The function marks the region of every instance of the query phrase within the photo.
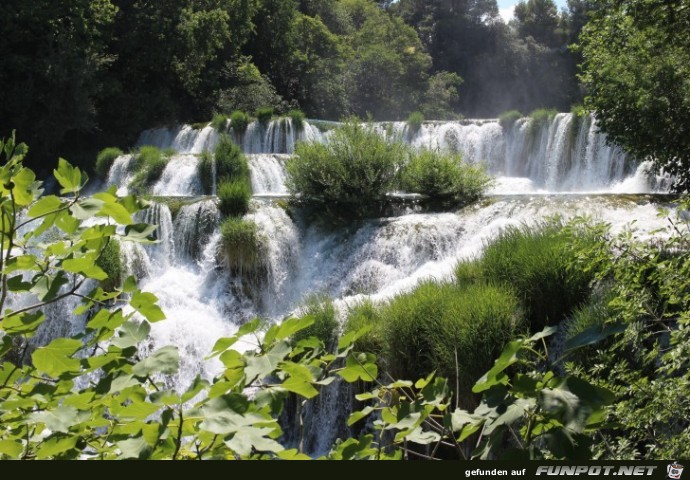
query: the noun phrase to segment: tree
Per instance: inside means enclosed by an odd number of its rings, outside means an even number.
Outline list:
[[[416,109],[427,86],[431,57],[426,53],[416,32],[399,17],[385,12],[369,0],[347,0],[344,4],[351,16],[355,29],[348,39],[354,51],[354,57],[350,65],[349,95],[354,113],[363,116],[369,113],[378,120],[391,120],[403,118]]]
[[[526,37],[530,36],[542,44],[553,47],[558,45],[560,40],[556,34],[556,30],[558,26],[559,22],[558,10],[553,0],[523,0],[515,6],[514,13],[518,25],[518,29],[521,36]]]
[[[3,97],[0,107],[0,130],[9,131],[11,127],[19,128],[31,142],[40,139],[38,157],[55,152],[68,134],[75,132],[90,132],[97,128],[96,106],[103,93],[104,77],[113,59],[106,53],[117,9],[109,0],[56,2],[48,0],[9,0],[3,3],[3,14],[0,18],[0,55],[3,63],[0,72],[0,91]]]
[[[600,127],[611,142],[618,144],[639,159],[651,158],[657,167],[673,175],[676,191],[690,190],[690,74],[690,31],[686,27],[690,21],[690,1],[680,0],[660,3],[648,0],[634,0],[629,2],[613,1],[601,2],[602,8],[596,11],[581,34],[581,47],[584,60],[582,79],[587,90],[586,106],[595,112]]]

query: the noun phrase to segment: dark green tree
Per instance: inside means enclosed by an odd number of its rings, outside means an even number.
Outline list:
[[[530,36],[540,43],[552,47],[558,46],[564,38],[556,32],[559,26],[559,16],[557,7],[553,0],[523,0],[515,6],[514,13],[515,18],[518,24],[518,31],[523,38]]]
[[[676,0],[661,2],[647,0],[615,1],[600,1],[602,8],[595,13],[581,35],[582,54],[584,58],[582,79],[588,91],[586,106],[596,112],[600,128],[608,135],[609,140],[618,144],[640,159],[651,158],[656,165],[674,176],[676,190],[687,191],[690,187],[690,49],[690,0]]]
[[[14,128],[21,129],[24,138],[37,145],[35,159],[54,153],[69,133],[93,131],[97,126],[96,106],[107,82],[104,77],[113,60],[105,51],[110,40],[116,9],[109,0],[73,0],[61,2],[46,0],[8,0],[3,2],[3,14],[0,18],[0,56],[2,63],[0,70],[0,90],[2,97],[0,104],[0,130],[7,132]]]

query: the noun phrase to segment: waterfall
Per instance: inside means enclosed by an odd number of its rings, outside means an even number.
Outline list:
[[[314,120],[297,129],[289,118],[276,119],[264,125],[253,121],[244,134],[234,137],[248,155],[255,198],[245,219],[255,222],[262,244],[265,277],[258,292],[247,293],[247,281],[222,262],[221,216],[215,198],[197,198],[202,192],[197,172],[198,154],[212,150],[219,136],[210,125],[199,130],[188,126],[143,131],[137,144],[177,149],[150,192],[154,195],[179,198],[155,201],[134,220],[157,225],[157,243],[151,246],[125,242],[120,246],[126,272],[136,276],[142,289],[155,295],[168,320],[152,324],[151,339],[144,348],[153,349],[172,343],[180,349],[181,367],[174,386],[185,389],[197,374],[210,378],[221,370],[220,362],[205,360],[217,338],[232,335],[243,321],[258,316],[275,323],[301,307],[305,297],[319,292],[330,295],[341,313],[362,301],[384,302],[416,287],[422,280],[452,280],[455,263],[480,255],[484,245],[508,226],[533,225],[556,214],[566,218],[584,214],[611,224],[614,232],[622,230],[634,218],[641,237],[665,225],[666,220],[657,216],[658,197],[612,195],[619,193],[647,193],[667,189],[669,178],[655,174],[649,162],[635,162],[620,149],[607,143],[594,118],[560,114],[538,125],[522,118],[505,130],[497,120],[470,120],[426,123],[413,132],[405,122],[378,123],[371,126],[381,135],[406,142],[414,148],[428,148],[459,152],[468,163],[485,165],[496,181],[492,198],[460,210],[431,213],[409,211],[397,216],[365,220],[342,227],[325,227],[310,221],[305,210],[282,208],[286,202],[269,197],[287,195],[285,165],[299,140],[328,142],[329,134],[317,128],[332,125]],[[349,410],[347,389],[333,388],[306,407],[306,444],[312,452],[323,452],[342,431]],[[48,312],[57,330],[44,330],[46,338],[82,329],[84,318],[71,318],[72,305],[63,302]],[[131,179],[132,154],[116,158],[108,175],[107,185],[117,185],[119,194],[125,194]]]
[[[248,155],[248,159],[251,171],[251,178],[252,188],[255,195],[261,195],[265,194],[276,195],[286,195],[288,192],[285,183],[286,178],[285,165],[290,156],[281,154],[254,154]]]
[[[568,113],[561,113],[546,121],[535,124],[528,118],[520,119],[505,130],[497,120],[468,120],[425,123],[414,133],[405,122],[374,123],[370,126],[382,136],[406,142],[415,148],[437,149],[460,153],[469,164],[484,164],[497,183],[493,192],[497,194],[563,192],[586,193],[641,193],[664,192],[669,180],[653,174],[647,163],[634,161],[618,147],[608,144],[605,135],[599,132],[594,116],[579,117]],[[286,195],[284,165],[287,158],[279,155],[292,153],[298,141],[328,142],[329,132],[321,132],[317,126],[324,122],[304,123],[302,128],[294,128],[291,118],[278,118],[264,124],[258,121],[250,123],[245,133],[233,136],[249,156],[255,194]],[[198,154],[212,149],[217,141],[217,132],[209,126],[197,131],[188,125],[173,129],[166,128],[144,131],[140,137],[138,145],[151,144],[163,148],[173,148],[181,153]],[[191,180],[193,160],[189,157],[177,157],[177,162],[164,172],[164,177],[152,190],[159,195],[193,195],[200,187]],[[121,171],[111,171],[119,181],[112,184],[126,185],[129,180],[126,173],[126,159],[115,163]],[[191,177],[183,181],[181,172],[187,172]]]
[[[295,301],[290,296],[291,285],[289,281],[292,272],[294,272],[298,263],[300,251],[300,242],[298,229],[282,208],[266,205],[262,205],[252,217],[258,228],[259,233],[267,240],[266,249],[266,263],[268,270],[268,278],[267,287],[261,295],[263,313],[271,317],[275,318],[286,313],[291,306],[289,301]]]
[[[296,142],[301,141],[322,141],[323,135],[318,128],[305,121],[301,127],[294,126],[291,118],[279,118],[270,121],[265,125],[258,121],[254,121],[249,124],[246,131],[241,136],[234,135],[236,140],[243,148],[246,153],[293,153]],[[141,133],[137,142],[137,146],[150,145],[163,149],[173,149],[179,153],[199,154],[205,151],[212,151],[218,140],[218,133],[212,126],[208,125],[200,130],[188,125],[183,125],[178,127],[170,128],[166,127],[148,130]]]
[[[106,186],[109,187],[114,185],[118,187],[117,191],[117,195],[124,196],[128,194],[128,185],[133,180],[133,176],[131,172],[131,166],[134,156],[130,154],[117,157],[110,168],[106,182]]]
[[[172,156],[165,168],[158,182],[153,186],[152,191],[153,195],[162,196],[193,196],[202,194],[202,189],[201,182],[197,173],[197,167],[199,160],[196,155],[188,154]]]
[[[175,250],[179,256],[198,261],[201,259],[203,246],[207,245],[211,237],[217,228],[220,222],[220,213],[215,201],[211,200],[205,200],[188,205],[182,206],[174,221],[175,241]]]
[[[142,132],[136,146],[152,145],[161,149],[172,149],[179,153],[199,154],[203,152],[214,148],[218,140],[218,133],[212,126],[208,125],[199,130],[189,125],[184,125],[179,127],[171,128],[166,127],[149,130]]]

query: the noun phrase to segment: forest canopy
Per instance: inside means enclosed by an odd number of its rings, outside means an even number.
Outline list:
[[[108,145],[128,146],[142,129],[173,123],[209,121],[215,113],[271,107],[279,114],[299,107],[308,117],[337,120],[350,114],[382,120],[401,119],[418,110],[430,119],[450,119],[462,116],[493,117],[508,109],[531,110],[542,106],[566,110],[581,97],[574,71],[578,58],[567,46],[575,40],[591,1],[569,0],[569,10],[559,12],[552,0],[528,0],[517,5],[515,19],[507,26],[499,16],[496,0],[431,1],[313,0],[158,0],[73,0],[58,2],[43,0],[10,0],[3,2],[4,14],[0,20],[0,54],[4,62],[0,74],[0,132],[15,129],[34,146],[35,158],[68,156],[79,163],[90,162],[96,149]]]

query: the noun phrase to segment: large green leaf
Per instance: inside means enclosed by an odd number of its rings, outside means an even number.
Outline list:
[[[156,296],[151,293],[136,291],[132,296],[130,303],[132,307],[146,318],[149,322],[154,323],[165,319],[165,315],[156,303],[158,300]]]
[[[249,381],[260,380],[271,374],[277,369],[279,365],[291,351],[291,347],[287,341],[281,341],[275,344],[273,348],[263,355],[252,356],[246,357],[245,375]]]
[[[145,377],[154,373],[174,374],[178,371],[179,365],[179,352],[176,346],[165,346],[153,353],[143,360],[132,367],[132,373],[137,376],[141,377]]]
[[[149,323],[145,321],[142,322],[128,321],[122,325],[118,331],[118,336],[112,339],[112,344],[120,348],[125,348],[137,345],[148,337],[151,328]]]
[[[595,325],[586,329],[577,335],[571,338],[566,342],[565,346],[567,350],[573,350],[582,347],[596,344],[612,335],[624,332],[627,328],[627,324],[619,323],[615,324]]]
[[[0,454],[6,455],[13,459],[17,458],[21,455],[24,450],[23,444],[18,440],[0,440]]]
[[[51,431],[58,432],[67,433],[69,429],[80,421],[80,413],[76,408],[66,405],[62,405],[56,409],[32,413],[29,418],[34,422],[45,424]]]
[[[143,437],[136,437],[115,443],[120,450],[120,458],[125,459],[138,459],[142,460],[148,458],[151,453],[151,446],[147,443]]]
[[[360,380],[368,382],[374,381],[378,375],[378,368],[375,362],[376,360],[374,355],[362,353],[353,353],[347,356],[345,367],[337,372],[344,380],[350,383]]]
[[[289,378],[288,380],[284,381],[281,385],[284,389],[297,394],[305,398],[309,399],[314,397],[318,395],[318,390],[308,381],[301,380],[296,378]]]
[[[100,280],[104,280],[108,278],[108,275],[96,264],[94,256],[88,255],[89,256],[67,259],[62,262],[62,268],[68,272],[79,273],[89,278]]]
[[[69,358],[83,346],[82,342],[74,339],[58,338],[50,343],[46,346],[37,348],[32,355],[33,364],[38,370],[47,374],[53,377],[58,377],[64,373],[69,372],[78,372],[80,369],[80,363],[78,359]]]
[[[259,428],[251,426],[242,426],[229,440],[225,440],[226,446],[240,455],[245,457],[251,454],[253,450],[261,452],[278,452],[284,449],[282,445],[269,437],[275,430],[271,428]]]
[[[36,452],[36,459],[41,460],[51,458],[75,448],[79,437],[75,436],[54,435],[42,443],[40,445]]]
[[[495,362],[493,367],[477,381],[472,390],[475,393],[480,393],[487,390],[495,385],[507,383],[507,377],[503,371],[518,361],[517,353],[520,351],[524,344],[522,340],[517,340],[508,343],[499,357]]]
[[[32,205],[29,209],[27,213],[27,217],[34,218],[39,217],[50,213],[62,207],[62,203],[60,199],[56,196],[52,195],[48,195],[43,197]]]
[[[79,168],[71,166],[65,159],[60,158],[58,164],[58,168],[54,170],[54,176],[62,188],[60,193],[76,193],[82,188],[82,173]]]

